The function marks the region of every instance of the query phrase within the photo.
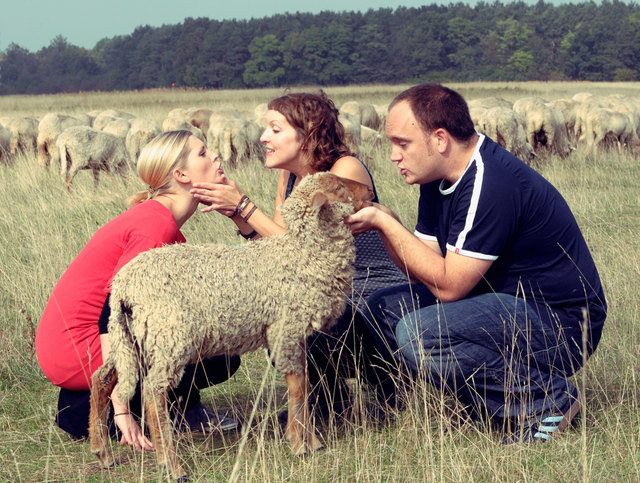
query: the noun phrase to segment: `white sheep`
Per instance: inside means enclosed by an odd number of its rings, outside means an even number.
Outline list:
[[[534,151],[527,139],[524,127],[524,122],[516,112],[512,108],[504,107],[496,107],[485,109],[476,107],[470,110],[477,131],[484,133],[503,147],[527,163],[531,162],[534,156]]]
[[[209,121],[209,128],[206,134],[207,146],[211,151],[218,153],[222,162],[232,167],[263,153],[263,147],[259,140],[262,131],[256,123],[248,119],[241,113],[235,109],[222,109],[213,112]]]
[[[524,121],[524,125],[528,140],[533,149],[536,154],[554,154],[564,158],[570,155],[571,149],[568,136],[565,119],[560,110],[549,104],[541,98],[532,97],[534,98],[522,98],[514,102],[513,109]]]
[[[83,121],[73,116],[55,113],[47,113],[41,119],[38,125],[37,147],[38,153],[38,163],[42,166],[48,169],[51,162],[52,158],[58,159],[55,146],[55,142],[59,134],[63,132],[67,127],[85,125]]]
[[[380,130],[383,126],[383,124],[374,105],[369,103],[357,101],[347,101],[340,107],[339,112],[349,114],[357,119],[357,123],[375,130]]]
[[[131,124],[129,119],[118,118],[114,118],[114,119],[105,124],[101,129],[103,132],[111,134],[120,138],[124,143],[127,135],[129,131]]]
[[[0,126],[0,163],[8,165],[11,159],[10,156],[10,138],[11,140],[10,132],[8,129],[1,125]]]
[[[56,139],[56,146],[60,162],[62,175],[68,193],[72,180],[81,169],[92,169],[94,180],[94,185],[97,189],[99,181],[99,175],[100,171],[119,174],[125,184],[128,176],[133,173],[133,165],[123,142],[119,137],[87,126],[73,126],[63,131]]]
[[[146,418],[159,464],[166,464],[172,477],[182,478],[186,475],[177,461],[167,409],[167,391],[181,380],[186,365],[220,354],[240,354],[267,346],[277,370],[285,375],[289,394],[289,416],[285,433],[295,454],[323,447],[312,426],[307,399],[309,388],[306,372],[306,339],[315,331],[329,328],[343,312],[352,281],[355,256],[354,238],[343,219],[372,198],[372,192],[367,186],[323,172],[305,177],[281,207],[287,233],[238,246],[176,244],[144,252],[122,268],[113,280],[110,303],[109,333],[112,347],[109,357],[92,377],[90,428],[91,449],[104,467],[112,466],[114,460],[109,446],[106,424],[110,394],[117,381],[121,400],[130,401],[139,378],[140,361],[144,361],[143,390]]]
[[[108,109],[100,112],[95,115],[92,123],[92,127],[96,129],[102,130],[108,123],[114,120],[121,119],[131,120],[136,117],[134,114],[125,111],[114,109]]]
[[[196,137],[201,141],[206,144],[206,139],[204,135],[200,129],[194,126],[181,117],[178,117],[174,115],[170,115],[162,121],[161,131],[163,132],[179,130],[188,130]]]
[[[11,154],[14,155],[22,154],[28,156],[32,156],[36,154],[37,150],[37,146],[38,126],[39,122],[36,118],[28,117],[19,117],[12,120],[9,124],[8,128],[11,134]]]
[[[132,161],[136,163],[141,150],[146,144],[162,132],[156,122],[148,119],[140,118],[131,119],[130,127],[125,139],[125,145]]]
[[[361,151],[362,137],[361,125],[358,117],[345,112],[339,112],[339,120],[344,129],[344,142],[354,154],[358,154]]]
[[[173,108],[167,115],[166,117],[179,118],[184,120],[201,131],[205,136],[209,129],[210,117],[214,111],[211,109],[199,107],[192,107],[190,108]]]
[[[633,153],[639,141],[632,122],[628,115],[622,112],[607,108],[598,108],[590,110],[586,119],[586,134],[587,144],[595,155],[598,148],[606,148],[611,144],[615,144],[619,153],[621,155],[623,146]]]

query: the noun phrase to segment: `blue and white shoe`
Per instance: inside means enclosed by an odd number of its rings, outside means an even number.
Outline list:
[[[581,404],[579,399],[575,399],[570,406],[569,409],[562,414],[546,414],[529,426],[519,428],[512,434],[503,440],[504,444],[522,443],[547,442],[570,427],[574,418],[581,412]]]

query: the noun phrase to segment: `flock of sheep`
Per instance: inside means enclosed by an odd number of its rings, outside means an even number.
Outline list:
[[[620,154],[627,152],[636,157],[640,146],[640,97],[634,96],[610,95],[602,98],[588,93],[579,93],[570,98],[562,98],[549,101],[539,97],[529,97],[521,98],[512,103],[499,97],[475,99],[468,102],[471,115],[478,132],[483,132],[528,163],[535,156],[557,155],[565,159],[573,150],[584,148],[581,152],[589,152],[593,154],[601,150],[607,150],[615,147]]]
[[[172,109],[161,124],[124,111],[112,109],[72,115],[49,112],[39,119],[28,117],[0,117],[0,164],[9,164],[16,154],[37,154],[38,162],[42,167],[59,169],[68,191],[74,178],[80,169],[91,169],[97,187],[100,172],[118,173],[126,180],[144,144],[162,131],[188,129],[217,153],[225,164],[233,167],[251,158],[262,158],[262,148],[259,138],[265,126],[266,104],[260,104],[250,113],[233,108],[213,109],[198,107]],[[640,147],[640,97],[616,95],[602,97],[580,92],[572,97],[548,101],[538,97],[527,97],[511,102],[499,97],[472,99],[468,103],[477,131],[484,133],[527,162],[534,158],[555,155],[565,158],[575,149],[584,148],[585,153],[615,147],[619,153],[628,152],[636,157]],[[376,148],[382,146],[387,106],[349,100],[340,107],[340,119],[345,128],[347,143],[355,153],[363,155],[361,147]]]

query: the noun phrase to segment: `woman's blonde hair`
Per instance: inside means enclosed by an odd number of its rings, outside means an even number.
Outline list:
[[[154,198],[163,192],[169,187],[174,169],[184,167],[189,151],[188,140],[192,133],[186,130],[164,132],[157,136],[144,146],[138,158],[137,165],[137,170],[140,177],[148,186],[147,190],[138,193],[129,197],[125,202],[129,206]]]

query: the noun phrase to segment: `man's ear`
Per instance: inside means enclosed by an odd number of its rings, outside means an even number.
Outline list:
[[[178,168],[175,168],[172,174],[175,180],[179,183],[186,184],[191,182],[191,181],[188,175],[182,170]]]
[[[444,153],[448,149],[450,141],[450,135],[445,129],[439,128],[434,131],[434,136],[436,140],[436,145],[439,153]]]

